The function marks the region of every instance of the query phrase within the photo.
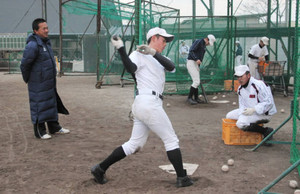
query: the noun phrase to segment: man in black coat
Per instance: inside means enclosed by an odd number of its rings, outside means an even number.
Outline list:
[[[58,121],[58,113],[69,114],[68,110],[64,106],[57,92],[56,85],[56,64],[48,35],[48,26],[45,20],[40,18],[34,20],[32,24],[33,34],[29,34],[20,67],[22,73],[23,79],[28,86],[29,97],[30,105],[31,119],[34,126],[34,133],[37,138],[46,139],[52,138],[48,133],[47,135],[45,123],[47,123],[48,129],[50,134],[59,133],[65,134],[71,131],[61,127]]]

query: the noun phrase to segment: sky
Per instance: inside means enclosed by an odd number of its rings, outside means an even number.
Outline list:
[[[151,0],[153,2],[174,8],[179,9],[180,9],[180,15],[183,16],[191,16],[192,14],[193,1],[195,1],[196,5],[196,16],[207,16],[207,10],[201,1],[202,0]],[[251,13],[266,13],[267,11],[267,7],[266,7],[268,0],[231,0],[231,1],[233,5],[233,12],[235,16],[238,15],[248,15]],[[227,14],[228,0],[213,0],[214,4],[214,15],[219,16],[226,16]],[[289,0],[278,0],[279,4],[279,10],[284,13],[285,6],[285,2]],[[122,2],[134,2],[134,0],[119,0]],[[209,0],[203,0],[208,7],[209,7]],[[274,3],[278,1],[276,0],[272,0],[270,1]],[[295,7],[293,4],[293,9],[294,11]],[[291,0],[294,2],[295,4],[295,0]]]
[[[1,0],[0,13],[0,33],[21,33],[31,31],[31,23],[33,19],[37,17],[41,17],[41,0]],[[248,15],[250,14],[249,10],[254,10],[254,12],[266,13],[266,7],[262,5],[265,4],[269,0],[232,0],[233,4],[234,15]],[[193,12],[192,10],[193,4],[193,0],[151,0],[152,2],[173,8],[180,9],[180,16],[192,16]],[[58,10],[58,0],[47,0],[47,13],[52,16],[47,18],[48,23],[51,27],[52,32],[59,33]],[[214,9],[214,15],[219,16],[227,16],[227,4],[228,0],[214,0],[215,4]],[[81,20],[86,21],[81,18],[84,16],[74,15],[72,17],[76,19],[78,25],[69,24],[67,23],[66,29],[71,29],[70,32],[75,33],[81,31],[76,28],[87,25],[79,23]],[[207,16],[207,11],[203,4],[200,0],[194,0],[196,4],[196,16]],[[283,10],[285,7],[284,2],[288,0],[281,0],[278,2],[283,2],[279,8]],[[134,0],[121,0],[119,1],[125,3],[130,2],[134,2]],[[250,9],[245,9],[249,4],[257,6]],[[202,0],[208,5],[209,5],[209,0]],[[292,10],[296,10],[294,5]],[[91,0],[95,2],[98,0]]]
[[[178,9],[180,9],[180,15],[183,16],[191,16],[192,14],[193,0],[152,0],[152,2],[153,2],[167,6]],[[227,15],[227,1],[229,0],[215,0],[215,14],[218,15]],[[206,16],[207,14],[206,8],[205,8],[200,0],[195,0],[196,6],[197,7],[196,11],[196,15],[199,16]],[[250,1],[248,0],[233,0],[233,5],[234,9],[236,9],[241,1],[242,1],[244,5],[246,3]],[[131,2],[134,0],[121,0],[121,2]],[[204,0],[208,7],[209,5],[209,0]]]
[[[192,15],[193,0],[154,0],[154,2],[158,3],[172,7],[179,9],[180,9],[180,15],[184,16],[188,16]],[[216,4],[215,5],[215,13],[219,15],[227,15],[227,0],[216,0],[214,1],[218,3]],[[196,15],[200,16],[204,16],[208,14],[207,13],[206,9],[200,1],[201,0],[195,0],[196,6],[197,7],[196,11]],[[207,0],[203,2],[205,2],[206,3],[208,7],[209,5],[209,1]],[[239,1],[241,0],[236,0]]]

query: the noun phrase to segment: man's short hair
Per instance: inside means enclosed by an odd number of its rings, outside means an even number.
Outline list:
[[[39,24],[42,23],[46,22],[46,20],[42,18],[39,18],[35,19],[32,23],[32,30],[35,31],[33,30],[38,30],[39,28]]]

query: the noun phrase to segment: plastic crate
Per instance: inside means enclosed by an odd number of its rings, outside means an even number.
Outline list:
[[[262,140],[262,134],[254,132],[246,132],[240,129],[236,126],[236,120],[222,118],[222,139],[226,145],[254,145],[259,144]]]
[[[232,88],[232,80],[224,80],[224,89],[228,91],[230,91]],[[240,84],[239,84],[238,80],[234,80],[234,91],[237,92],[237,90]]]

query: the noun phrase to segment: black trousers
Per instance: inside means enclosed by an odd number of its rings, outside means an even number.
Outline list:
[[[46,128],[45,122],[43,123],[38,123],[34,124],[34,135],[38,138],[39,138],[46,134],[47,132],[46,133]],[[46,122],[47,124],[48,130],[50,134],[54,134],[54,133],[59,131],[62,127],[60,125],[58,121],[48,121],[50,122]]]

